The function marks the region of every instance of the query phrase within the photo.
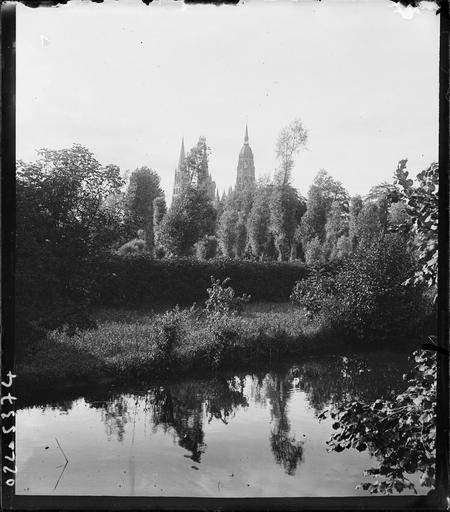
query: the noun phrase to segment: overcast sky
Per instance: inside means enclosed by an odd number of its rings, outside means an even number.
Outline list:
[[[180,2],[146,5],[139,1],[110,1],[103,4],[70,1],[65,7],[32,9],[17,5],[17,158],[34,160],[38,148],[64,149],[76,142],[88,147],[100,162],[118,164],[123,171],[146,165],[158,172],[170,199],[182,135],[189,150],[202,134],[211,148],[210,169],[220,191],[234,184],[239,150],[242,146],[246,121],[255,159],[256,175],[272,174],[276,166],[275,143],[280,129],[295,118],[300,118],[309,133],[308,150],[299,153],[293,175],[294,184],[305,195],[318,169],[324,168],[353,194],[365,194],[372,185],[391,178],[398,160],[407,157],[415,174],[438,157],[438,63],[439,17],[425,7],[406,10],[387,0],[253,1],[237,6],[184,5]]]

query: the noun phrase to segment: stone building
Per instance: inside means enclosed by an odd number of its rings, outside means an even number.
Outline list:
[[[251,148],[249,144],[248,129],[246,124],[244,143],[240,152],[239,155],[237,170],[236,187],[236,191],[240,191],[246,188],[255,186],[255,170],[253,153]]]

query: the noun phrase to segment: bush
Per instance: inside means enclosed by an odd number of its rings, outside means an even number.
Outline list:
[[[200,303],[207,299],[206,289],[211,285],[210,276],[214,275],[216,279],[230,278],[237,295],[249,293],[254,301],[288,301],[294,283],[306,275],[306,267],[298,263],[256,262],[221,259],[202,261],[187,258],[181,259],[167,259],[159,260],[143,255],[119,257],[115,254],[103,260],[98,269],[94,301],[99,305],[118,307],[122,305],[129,307],[136,306],[167,305]]]
[[[330,328],[347,335],[370,339],[375,338],[383,340],[395,336],[402,338],[417,334],[416,330],[425,318],[427,311],[422,288],[413,286],[404,286],[404,282],[414,271],[415,266],[413,257],[405,248],[405,241],[401,235],[387,234],[380,240],[358,250],[351,257],[347,258],[335,278],[333,293],[325,299],[322,308],[322,316]]]
[[[140,254],[146,252],[146,244],[144,240],[137,238],[126,243],[120,247],[117,251],[118,255],[123,256],[129,255]]]
[[[334,288],[334,280],[331,276],[319,271],[317,271],[307,278],[296,283],[293,289],[289,300],[294,304],[305,309],[309,316],[317,315],[321,311]]]
[[[230,286],[225,288],[225,286],[231,279],[227,278],[220,283],[220,279],[216,280],[211,275],[211,287],[207,288],[208,298],[205,304],[205,308],[208,315],[226,315],[231,313],[242,312],[244,304],[249,302],[251,298],[250,295],[244,294],[240,297],[236,297],[234,289]]]

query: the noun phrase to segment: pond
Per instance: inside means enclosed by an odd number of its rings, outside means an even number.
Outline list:
[[[19,407],[17,418],[17,494],[236,497],[291,496],[347,496],[368,494],[354,487],[364,480],[363,471],[378,464],[368,452],[346,450],[340,453],[328,452],[326,442],[332,431],[330,419],[319,421],[317,417],[323,409],[348,397],[373,400],[402,388],[402,375],[407,369],[407,357],[398,354],[379,353],[375,354],[311,358],[275,368],[239,373],[224,373],[208,379],[190,379],[129,386],[122,389],[100,387],[78,395],[35,397]],[[418,493],[425,492],[417,485]]]

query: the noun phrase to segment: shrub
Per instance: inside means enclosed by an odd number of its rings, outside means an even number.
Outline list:
[[[124,244],[117,250],[117,254],[121,256],[131,255],[136,254],[143,254],[146,250],[146,244],[144,240],[139,238],[136,238]]]
[[[127,308],[136,305],[187,305],[195,302],[199,303],[207,299],[206,289],[210,286],[210,276],[214,275],[216,279],[230,278],[237,295],[249,293],[255,301],[287,301],[295,282],[307,275],[305,266],[297,263],[258,262],[217,259],[202,261],[187,258],[181,259],[153,259],[146,255],[124,256],[111,255],[103,260],[96,273],[95,294],[94,300],[100,306],[116,306],[126,305]]]
[[[351,257],[347,258],[336,276],[332,295],[325,299],[322,309],[322,313],[332,329],[361,338],[365,337],[383,339],[393,336],[406,337],[413,332],[426,315],[426,309],[422,288],[402,285],[414,271],[415,266],[412,254],[405,250],[405,239],[399,235],[387,234],[383,238],[356,251]]]
[[[405,390],[394,398],[386,400],[378,399],[372,403],[361,401],[346,402],[323,412],[318,418],[322,419],[330,415],[334,422],[332,426],[335,431],[328,442],[329,449],[338,452],[351,448],[361,451],[369,450],[370,454],[376,456],[379,464],[365,471],[365,475],[374,477],[374,482],[364,482],[359,487],[372,493],[391,494],[395,491],[411,490],[417,493],[414,483],[406,476],[421,471],[420,485],[431,488],[435,482],[435,468],[436,458],[435,451],[436,429],[435,415],[436,401],[436,359],[435,354],[423,351],[417,351],[413,354],[416,364],[414,370],[403,377],[409,385]]]
[[[332,292],[334,287],[334,281],[332,277],[323,272],[317,271],[305,279],[296,283],[293,289],[289,300],[294,304],[305,309],[310,317],[317,314],[321,311]]]
[[[205,304],[205,308],[208,315],[225,315],[237,312],[242,312],[244,304],[250,301],[250,295],[244,294],[240,297],[235,296],[235,291],[231,286],[225,287],[225,286],[231,279],[227,278],[220,283],[220,279],[216,280],[211,275],[211,287],[207,288],[208,298]]]

